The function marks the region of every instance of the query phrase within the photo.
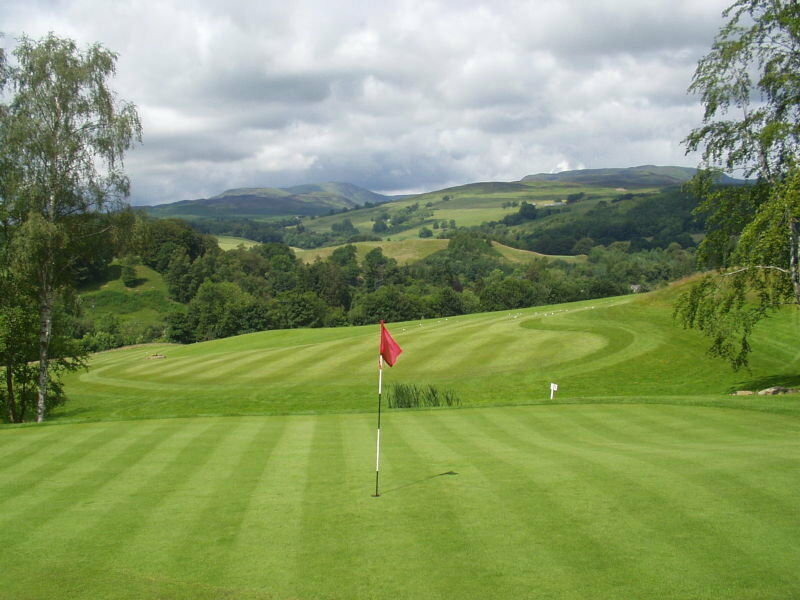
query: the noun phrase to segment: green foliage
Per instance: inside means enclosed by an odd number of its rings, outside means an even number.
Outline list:
[[[675,317],[686,327],[695,327],[711,338],[710,353],[727,359],[735,370],[748,364],[749,338],[756,323],[788,301],[800,307],[800,176],[798,151],[800,134],[800,5],[794,1],[738,0],[724,13],[728,20],[715,39],[712,49],[699,63],[690,90],[699,94],[705,107],[703,123],[685,139],[689,151],[702,148],[704,162],[711,167],[743,170],[746,175],[757,175],[757,184],[737,189],[726,189],[713,185],[712,171],[700,173],[693,182],[697,194],[703,199],[697,211],[705,216],[709,231],[699,250],[699,257],[708,265],[721,269],[719,277],[707,276],[676,302]]]
[[[385,285],[376,290],[363,294],[355,298],[352,308],[348,316],[351,322],[358,325],[378,322],[382,320],[389,321],[402,321],[416,319],[425,317],[425,306],[419,298],[402,290],[398,285]]]
[[[742,168],[747,176],[755,173],[761,178],[774,182],[795,160],[800,134],[800,7],[794,0],[738,0],[724,12],[727,22],[717,34],[710,52],[699,61],[690,90],[699,95],[705,108],[703,124],[692,131],[686,140],[688,151],[703,149],[703,157],[707,164],[723,166],[726,171]]]
[[[268,321],[276,329],[286,329],[304,327],[321,327],[325,320],[327,307],[324,301],[317,295],[312,292],[289,291],[277,295],[269,304],[269,312]]]
[[[243,291],[236,284],[228,282],[215,283],[207,280],[200,287],[188,305],[189,323],[195,338],[199,341],[210,340],[265,329],[269,321],[266,304]]]
[[[60,339],[55,317],[62,304],[67,305],[76,276],[97,266],[92,257],[95,252],[102,256],[109,223],[100,213],[119,205],[129,192],[129,181],[120,167],[124,153],[141,137],[141,125],[134,105],[120,102],[106,83],[114,74],[117,55],[96,44],[80,51],[74,41],[50,34],[40,40],[21,37],[13,52],[15,63],[8,68],[0,59],[0,85],[10,81],[12,92],[7,105],[0,106],[0,200],[6,228],[2,243],[9,246],[7,267],[16,273],[18,282],[25,284],[27,297],[36,300],[24,305],[27,310],[38,310],[41,325],[38,334],[38,380],[37,421],[42,421],[58,387],[54,360],[80,361],[80,350],[67,339]]]

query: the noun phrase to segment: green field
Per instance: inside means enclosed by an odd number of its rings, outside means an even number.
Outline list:
[[[241,246],[248,248],[258,245],[258,242],[244,238],[232,236],[215,235],[219,246],[223,250],[231,250]]]
[[[0,598],[611,598],[800,598],[800,477],[800,402],[797,395],[732,397],[731,390],[800,384],[799,315],[789,310],[767,321],[756,337],[751,372],[732,373],[725,364],[707,357],[697,334],[675,328],[669,316],[674,289],[657,294],[389,325],[405,352],[395,367],[385,372],[385,382],[428,383],[455,390],[463,400],[463,409],[391,410],[383,414],[382,497],[373,499],[374,475],[377,327],[265,332],[188,346],[161,345],[96,354],[91,370],[66,380],[70,402],[45,426],[7,426],[0,430]],[[550,381],[560,384],[556,401],[548,400]]]
[[[135,265],[137,277],[136,285],[130,288],[126,287],[121,278],[121,267],[117,264],[111,264],[106,281],[85,286],[80,291],[82,311],[84,315],[93,319],[111,315],[118,318],[121,322],[142,325],[154,325],[163,323],[164,314],[173,309],[178,304],[169,299],[167,287],[161,274],[144,265]]]
[[[329,232],[333,224],[348,218],[361,233],[371,233],[375,218],[383,212],[394,213],[400,209],[416,204],[433,213],[424,223],[384,236],[394,241],[417,238],[422,225],[431,227],[434,221],[455,220],[457,227],[468,227],[480,225],[485,222],[501,220],[505,216],[518,211],[518,207],[502,206],[507,203],[524,201],[542,208],[565,201],[568,195],[582,192],[588,195],[586,200],[575,205],[578,213],[584,212],[603,200],[609,201],[627,190],[621,188],[603,187],[553,181],[529,181],[509,183],[476,183],[423,194],[370,208],[305,220],[305,227],[316,231]],[[655,188],[640,188],[637,193],[655,192]]]
[[[416,262],[423,259],[434,253],[447,248],[449,240],[445,239],[426,239],[412,238],[399,241],[365,242],[359,242],[353,243],[357,250],[359,261],[363,261],[366,254],[374,248],[380,247],[384,255],[396,259],[400,265]],[[526,264],[537,258],[559,259],[568,262],[580,262],[585,261],[586,256],[551,256],[529,251],[513,248],[495,242],[491,245],[500,255],[511,263],[520,264]],[[323,261],[329,258],[338,246],[334,246],[307,250],[294,248],[295,255],[306,263],[314,262],[318,258]]]
[[[421,239],[417,238],[401,241],[357,242],[353,243],[357,250],[359,262],[363,261],[366,254],[375,247],[380,247],[385,256],[396,259],[399,264],[407,264],[421,260],[436,252],[446,248],[450,240],[442,239]],[[306,263],[314,262],[318,257],[321,261],[328,259],[339,246],[310,249],[294,249],[295,255]]]

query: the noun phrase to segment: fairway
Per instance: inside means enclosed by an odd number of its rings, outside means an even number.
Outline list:
[[[675,327],[670,315],[669,293],[637,297],[631,296],[528,309],[392,324],[391,331],[405,351],[397,366],[387,373],[386,383],[430,384],[454,390],[466,406],[548,403],[550,381],[559,384],[558,402],[658,402],[715,405],[736,389],[760,389],[774,384],[799,385],[800,358],[794,343],[800,330],[797,310],[772,317],[754,337],[752,371],[733,372],[723,363],[705,355],[705,339]],[[96,354],[89,371],[73,374],[64,379],[70,402],[51,416],[56,421],[174,417],[374,411],[377,337],[375,326],[341,328],[269,331],[185,346],[159,345],[123,349]],[[774,400],[741,399],[757,409]],[[148,360],[155,353],[165,359]]]
[[[0,547],[2,598],[599,598],[787,598],[799,596],[800,528],[800,420],[794,417],[719,408],[642,405],[577,405],[492,408],[388,414],[384,424],[383,495],[373,499],[374,421],[372,414],[151,420],[8,429],[0,436]]]
[[[800,477],[800,408],[797,395],[732,397],[731,390],[799,384],[798,312],[787,310],[767,320],[755,334],[751,371],[737,373],[705,354],[705,339],[674,326],[670,313],[677,287],[652,294],[393,324],[389,328],[405,351],[395,367],[386,370],[384,384],[415,383],[450,389],[462,399],[462,409],[387,410],[382,423],[381,497],[374,498],[377,327],[269,331],[185,346],[163,344],[127,348],[94,355],[89,372],[74,373],[64,380],[70,403],[55,411],[46,427],[7,426],[0,433],[0,599],[98,598],[407,599],[430,598],[676,598],[766,599],[800,597]],[[549,383],[559,383],[557,398],[549,400]]]

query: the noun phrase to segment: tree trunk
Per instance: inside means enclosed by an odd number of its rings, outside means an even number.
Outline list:
[[[6,378],[7,406],[7,416],[10,423],[14,423],[18,422],[18,417],[16,409],[16,403],[14,390],[12,366],[9,363],[6,367]]]
[[[789,213],[790,241],[790,276],[792,284],[796,303],[800,306],[800,231],[798,231],[798,221]]]
[[[44,421],[49,380],[49,348],[52,331],[52,300],[50,291],[46,285],[42,292],[42,300],[40,310],[39,360],[38,394],[37,403],[37,422],[40,423]]]

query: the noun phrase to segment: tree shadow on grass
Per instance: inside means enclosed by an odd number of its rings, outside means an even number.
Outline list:
[[[444,476],[449,476],[458,475],[458,473],[453,471],[449,471],[426,477],[413,481],[385,490],[381,490],[381,495],[385,495],[385,494],[400,490],[408,487],[420,484]]]
[[[732,393],[738,390],[746,390],[759,391],[768,388],[778,386],[790,388],[800,388],[800,374],[795,375],[785,374],[780,375],[766,376],[742,381],[729,388],[729,392]]]
[[[102,286],[110,282],[121,278],[121,265],[109,265],[105,274],[97,279],[83,283],[80,287],[81,294],[82,293],[97,291],[101,290]]]
[[[70,419],[79,418],[87,413],[92,412],[87,408],[70,407],[68,406],[55,407],[48,416],[51,420]]]

